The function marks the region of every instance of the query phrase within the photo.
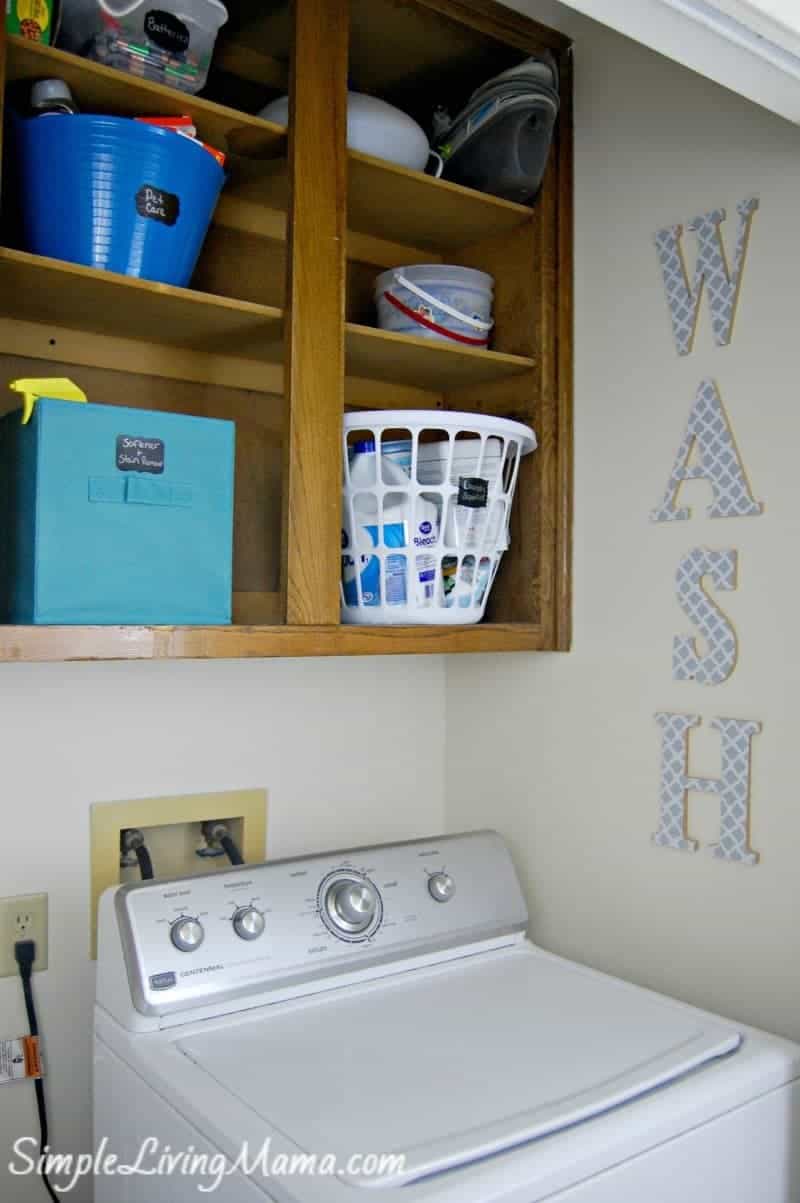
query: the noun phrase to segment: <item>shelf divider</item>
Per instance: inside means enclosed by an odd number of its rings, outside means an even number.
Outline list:
[[[349,6],[337,0],[294,0],[294,58],[290,86],[288,261],[286,317],[286,371],[288,430],[284,445],[282,579],[286,589],[286,620],[289,625],[329,624],[338,622],[341,531],[342,432],[344,405],[344,342],[346,255],[346,118]]]

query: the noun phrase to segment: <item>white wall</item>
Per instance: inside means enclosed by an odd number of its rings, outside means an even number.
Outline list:
[[[572,17],[576,46],[577,209],[575,634],[573,654],[451,660],[448,664],[448,824],[452,830],[491,822],[510,838],[529,893],[535,939],[552,949],[751,1022],[800,1038],[800,960],[797,956],[800,832],[796,752],[800,669],[795,645],[800,521],[798,364],[800,289],[797,268],[800,130],[588,20]],[[765,727],[753,744],[752,843],[763,857],[758,868],[742,868],[650,845],[657,822],[659,732],[652,715],[658,709],[761,719]],[[659,228],[723,205],[727,246],[733,247],[737,200],[759,194],[732,345],[713,346],[705,301],[694,353],[680,360],[674,349],[652,234]],[[653,526],[647,515],[662,495],[697,383],[708,374],[718,381],[751,482],[767,510],[761,518],[708,521],[701,515],[710,495],[704,481],[684,485],[683,498],[696,509],[693,521]],[[739,590],[717,596],[740,635],[739,665],[731,679],[717,688],[671,681],[672,636],[691,629],[673,597],[678,556],[698,545],[739,549]],[[718,810],[714,797],[692,794],[689,832],[706,844],[716,837]],[[719,738],[706,730],[693,743],[693,772],[719,774]],[[542,7],[530,0],[525,10],[535,15]]]
[[[0,896],[46,890],[50,898],[50,969],[34,977],[47,1062],[52,1147],[60,1151],[90,1150],[91,1028],[95,972],[88,958],[89,808],[93,801],[264,785],[270,792],[268,835],[270,855],[283,856],[374,841],[410,838],[443,829],[444,673],[439,657],[302,661],[2,666],[0,700],[0,763],[2,767],[2,814]],[[6,1176],[7,1150],[18,1136],[36,1132],[32,1092],[25,1084],[0,1088],[0,1197],[7,1203],[41,1203],[44,1191],[38,1179]],[[27,1031],[18,981],[0,980],[0,1039]],[[64,1196],[82,1203],[88,1192]]]

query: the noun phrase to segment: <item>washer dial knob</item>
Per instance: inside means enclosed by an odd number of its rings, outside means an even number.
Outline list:
[[[183,952],[191,952],[200,947],[203,942],[205,933],[202,925],[197,918],[182,915],[170,925],[170,938],[175,948]]]
[[[232,920],[234,930],[237,936],[244,940],[251,941],[259,938],[265,930],[265,916],[253,906],[249,905],[238,908],[234,914]]]
[[[431,896],[434,900],[440,903],[446,903],[454,896],[455,890],[455,881],[447,872],[439,872],[430,876],[428,882],[428,889]]]
[[[376,912],[377,900],[376,892],[371,883],[346,880],[331,888],[331,903],[332,917],[348,930],[357,932],[366,929],[372,921]]]
[[[361,941],[369,938],[380,926],[383,915],[383,906],[379,891],[369,879],[356,871],[345,869],[336,871],[323,880],[318,893],[320,915],[326,927],[341,940]]]

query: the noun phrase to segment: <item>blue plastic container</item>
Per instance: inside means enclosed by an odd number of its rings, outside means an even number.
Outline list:
[[[19,412],[0,420],[0,621],[27,624],[224,624],[231,622],[234,451],[235,429],[233,422],[153,411],[40,399],[30,423],[22,427]]]
[[[226,175],[212,155],[196,142],[173,132],[125,118],[85,115],[51,114],[15,121],[19,200],[26,248],[37,254],[178,286],[189,284]]]

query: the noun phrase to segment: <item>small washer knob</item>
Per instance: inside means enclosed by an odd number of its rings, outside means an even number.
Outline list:
[[[200,947],[203,942],[205,933],[202,925],[197,918],[182,916],[172,923],[170,930],[171,941],[176,949],[183,952],[191,952]]]
[[[430,876],[428,883],[428,889],[431,896],[434,900],[440,903],[446,903],[454,896],[455,890],[455,883],[453,878],[446,872],[439,872]]]
[[[253,906],[249,905],[237,909],[233,916],[233,926],[237,936],[244,940],[250,941],[259,938],[265,930],[265,922],[264,915]]]

